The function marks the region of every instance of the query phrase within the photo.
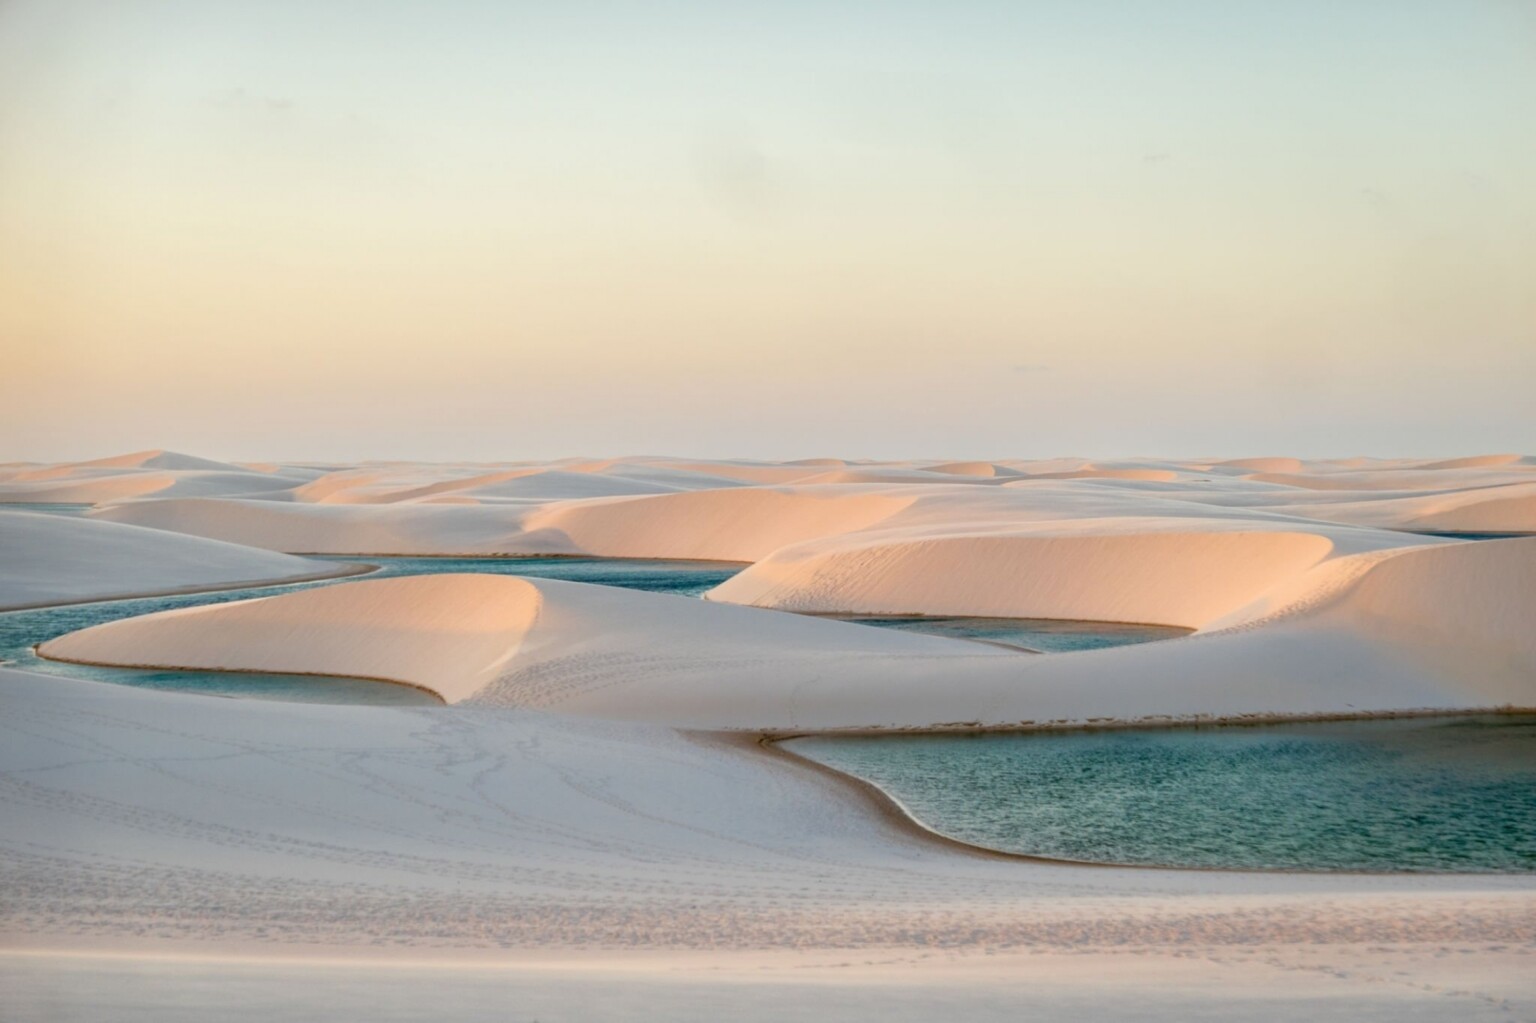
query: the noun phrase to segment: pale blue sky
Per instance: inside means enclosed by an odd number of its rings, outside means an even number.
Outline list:
[[[1536,447],[1536,3],[1506,2],[580,4],[9,0],[0,6],[0,333],[19,380],[0,415],[6,458],[65,458],[143,447],[185,448],[224,457],[533,457],[663,450],[697,455],[1440,454]]]

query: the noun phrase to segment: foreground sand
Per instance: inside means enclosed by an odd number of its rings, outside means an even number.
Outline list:
[[[41,1018],[60,1023],[109,1019],[123,1023],[192,1023],[210,1019],[279,1023],[326,1018],[365,1019],[387,1023],[432,1019],[515,1021],[665,1020],[669,1023],[774,1023],[789,1018],[881,1023],[892,1020],[1030,1021],[1072,1023],[1084,1020],[1306,1020],[1383,1023],[1529,1019],[1530,1002],[1515,979],[1530,967],[1529,957],[1497,948],[1374,949],[1294,946],[1188,948],[1172,955],[1142,949],[988,954],[894,950],[871,956],[850,953],[614,956],[600,953],[527,959],[502,958],[496,963],[337,959],[315,949],[296,959],[0,955],[0,1013],[9,1019]]]
[[[427,686],[446,698],[445,708],[326,707],[190,697],[0,670],[0,910],[10,1019],[111,1003],[115,1018],[171,1018],[156,983],[247,989],[254,1019],[307,1018],[305,997],[355,999],[377,1018],[411,1018],[405,971],[381,982],[365,963],[407,964],[438,991],[452,968],[455,1018],[506,1018],[508,996],[528,1018],[753,1019],[795,1011],[846,1018],[1018,1018],[1022,998],[1043,1018],[1519,1019],[1536,1017],[1536,883],[1531,878],[1270,874],[1071,867],[990,857],[927,839],[856,784],[754,748],[758,730],[1281,715],[1536,705],[1536,539],[1462,543],[1275,510],[1336,495],[1338,507],[1410,500],[1422,515],[1520,498],[1530,465],[1507,458],[1441,466],[1178,465],[892,466],[594,463],[546,467],[386,467],[312,473],[278,497],[133,498],[94,515],[293,551],[338,550],[338,539],[386,553],[424,547],[741,558],[754,564],[704,602],[570,584],[465,576],[338,583],[318,591],[118,622],[54,641],[44,652],[81,660],[359,673]],[[954,612],[962,599],[1014,614],[1145,608],[1144,619],[1199,628],[1194,637],[1120,650],[1042,657],[729,605]],[[565,497],[582,475],[651,488],[636,496]],[[95,585],[136,586],[128,567]],[[953,589],[954,572],[982,582]]]
[[[984,1006],[1047,974],[1062,1006],[1095,992],[1113,1006],[1158,993],[1174,1019],[1194,1003],[1146,960],[1172,963],[1183,984],[1258,1012],[1336,996],[1382,1013],[1412,1011],[1414,998],[1497,1019],[1501,1002],[1536,1012],[1529,967],[1536,938],[1536,889],[1528,878],[1324,876],[1078,868],[988,858],[932,843],[879,811],[858,788],[739,745],[671,729],[474,707],[410,710],[270,704],[188,697],[11,673],[0,674],[4,705],[6,944],[11,949],[131,953],[147,971],[164,955],[222,955],[238,961],[324,957],[533,967],[553,958],[594,985],[655,984],[686,1001],[717,972],[750,985],[816,978],[811,988],[891,982]],[[581,1019],[584,1002],[568,993],[562,1018]],[[67,956],[26,971],[68,970]],[[1069,973],[1045,964],[1066,954]]]

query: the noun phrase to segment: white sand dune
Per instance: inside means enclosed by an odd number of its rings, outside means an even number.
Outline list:
[[[477,500],[488,501],[511,499],[547,501],[670,493],[683,488],[652,479],[606,474],[568,472],[557,470],[546,470],[534,474],[475,487],[465,494]]]
[[[1520,454],[1507,453],[1465,457],[1434,461],[1418,467],[1432,470],[1470,468],[1484,468],[1516,465],[1526,462]]]
[[[199,538],[114,523],[18,511],[0,511],[0,610],[106,598],[316,578],[356,572],[356,566],[343,566]]]
[[[176,482],[176,476],[170,473],[149,472],[125,474],[113,473],[109,475],[79,474],[64,478],[44,479],[15,478],[0,484],[0,500],[10,503],[65,503],[94,504],[147,495],[165,490]]]
[[[821,541],[782,549],[710,592],[711,599],[796,611],[965,615],[1000,617],[1079,619],[1200,627],[1244,607],[1327,557],[1333,544],[1323,535],[1295,532],[1050,532],[1042,530],[1032,534],[880,539],[859,543]]]
[[[1031,479],[1122,479],[1166,482],[1178,479],[1178,473],[1172,470],[1143,468],[1087,468],[1066,472],[1042,473],[1031,474]]]
[[[1483,500],[1465,502],[1453,507],[1434,510],[1411,519],[1410,528],[1445,531],[1531,533],[1536,533],[1536,484],[1509,489],[1508,495],[1490,494]]]
[[[240,467],[233,464],[160,449],[155,449],[114,456],[83,462],[72,463],[73,467],[85,468],[98,467],[185,471],[190,470],[237,471]]]
[[[465,476],[459,476],[426,485],[403,485],[398,475],[383,473],[352,474],[332,473],[295,490],[295,500],[321,503],[376,504],[400,503],[452,496],[471,501],[510,499],[559,500],[590,497],[620,496],[674,492],[677,487],[654,481],[542,467],[527,467]]]
[[[1451,491],[1446,493],[1414,494],[1362,501],[1300,502],[1272,506],[1274,510],[1305,517],[1408,530],[1536,533],[1536,481]]]
[[[646,459],[645,464],[660,464],[675,470],[688,471],[723,477],[754,485],[768,485],[798,482],[824,472],[824,467],[819,465],[750,462],[746,461],[669,461],[654,459]]]
[[[733,561],[754,560],[790,542],[862,528],[910,504],[916,495],[855,488],[730,488],[627,498],[546,502],[533,504],[309,503],[239,500],[169,500],[121,504],[98,510],[95,517],[284,551],[321,554],[593,554],[612,557],[676,558]]]
[[[565,675],[590,661],[607,664],[596,689],[612,685],[613,672],[634,668],[650,675],[703,670],[720,674],[722,703],[729,705],[739,687],[764,685],[779,696],[775,674],[862,657],[1011,657],[1000,648],[795,615],[707,604],[698,600],[557,581],[469,573],[373,580],[120,620],[60,637],[41,646],[44,656],[102,664],[311,673],[377,678],[421,686],[454,703],[470,698],[525,707],[566,705],[569,697],[587,698],[594,687],[582,683],[562,693]]]
[[[507,706],[700,727],[775,731],[843,727],[924,727],[962,722],[987,725],[1257,717],[1536,706],[1536,639],[1526,625],[1536,607],[1536,539],[1363,553],[1304,572],[1328,550],[1321,538],[1235,533],[1223,540],[1268,545],[1239,558],[1285,569],[1292,582],[1257,609],[1209,636],[1064,656],[1040,657],[980,645],[659,595],[553,581],[464,576],[363,581],[312,591],[119,621],[55,639],[41,647],[44,656],[115,664],[314,672],[382,677],[430,687],[451,702],[467,699]],[[457,623],[458,610],[482,603],[498,610]],[[1460,605],[1439,627],[1427,621],[1440,603]],[[371,625],[375,621],[409,638],[399,647]],[[1491,594],[1475,602],[1462,597],[1486,579]],[[1042,555],[1056,564],[1075,550],[1068,543]],[[1166,533],[1173,550],[1190,538]]]
[[[261,599],[185,609],[109,623],[46,643],[44,655],[100,663],[346,675],[415,684],[455,703],[486,686],[515,653],[541,610],[540,592],[526,580],[504,576],[449,574],[361,581],[361,589],[328,587],[286,593],[279,599]]]
[[[1304,465],[1299,459],[1288,457],[1258,457],[1252,458],[1219,461],[1211,464],[1213,468],[1226,468],[1243,470],[1255,473],[1300,473]]]
[[[396,554],[401,555],[543,553],[571,553],[555,543],[523,538],[520,523],[527,512],[515,505],[449,504],[418,502],[399,504],[298,503],[261,500],[209,499],[182,499],[111,505],[92,514],[93,519],[132,524],[273,550],[311,554]]]
[[[1213,463],[1144,459],[1092,462],[1080,459],[992,462],[834,464],[838,460],[814,459],[802,463],[700,462],[655,457],[493,465],[382,463],[353,467],[263,466],[271,471],[211,471],[199,460],[173,459],[198,468],[156,468],[163,460],[142,453],[90,464],[18,467],[0,475],[0,500],[85,502],[112,506],[99,514],[122,521],[298,553],[391,553],[364,549],[398,532],[402,553],[593,553],[601,555],[756,560],[786,545],[868,528],[867,517],[853,510],[872,494],[942,510],[950,523],[1015,515],[1039,520],[1042,486],[1051,483],[1135,485],[1166,500],[1228,508],[1268,509],[1274,515],[1403,529],[1523,532],[1536,528],[1522,488],[1536,484],[1536,467],[1521,457],[1501,455],[1432,461],[1351,459],[1324,463],[1276,458]],[[430,520],[410,506],[429,505],[441,510],[474,504],[507,506],[495,532],[466,524],[463,508]],[[1080,507],[1052,497],[1049,507],[1062,518],[1094,516],[1091,488],[1051,493],[1077,495]],[[697,501],[606,509],[606,499],[673,496],[695,494]],[[310,513],[307,505],[405,506],[393,512]],[[998,489],[1031,489],[1030,499],[1000,507],[990,494]],[[169,503],[191,497],[246,502],[212,510]],[[352,514],[365,545],[337,526]],[[1133,501],[1118,506],[1123,514],[1145,514]],[[763,517],[783,519],[777,529],[762,526]],[[257,513],[248,506],[257,500],[272,506]],[[727,489],[743,492],[736,500],[718,496]]]
[[[0,670],[0,938],[10,949],[354,957],[532,965],[564,955],[577,991],[627,970],[654,986],[697,971],[735,970],[731,979],[816,977],[844,995],[896,983],[933,984],[962,1015],[989,997],[1004,1019],[1064,975],[1082,998],[1058,1018],[1089,1018],[1110,1003],[1149,1019],[1189,1019],[1201,1005],[1141,999],[1153,974],[1205,993],[1273,970],[1274,990],[1243,1013],[1290,1019],[1349,992],[1345,1018],[1518,1018],[1536,1015],[1536,881],[1527,876],[1304,875],[1082,868],[991,858],[926,838],[859,785],[753,747],[755,733],[831,728],[1101,724],[1536,706],[1536,538],[1463,543],[1377,528],[1519,529],[1536,468],[1526,458],[1179,461],[717,462],[646,457],[489,465],[246,466],[292,489],[244,494],[222,464],[151,465],[153,454],[116,465],[6,467],[5,487],[163,476],[203,496],[115,495],[88,520],[0,512],[4,593],[51,584],[64,600],[98,595],[105,578],[171,585],[195,567],[217,582],[317,566],[275,551],[399,554],[551,553],[750,561],[706,601],[554,581],[473,575],[369,580],[113,622],[45,643],[45,655],[109,663],[343,674],[410,682],[442,695],[443,708],[336,707],[213,699]],[[1191,638],[1047,657],[745,606],[1095,617],[1197,626]]]
[[[856,466],[807,476],[793,482],[797,486],[876,484],[978,484],[989,485],[999,481],[993,477],[972,473],[942,472],[902,466],[865,467]]]
[[[989,462],[951,462],[923,467],[926,472],[963,476],[990,478],[1000,474],[1011,475],[1009,471]]]
[[[96,504],[143,497],[232,496],[285,492],[304,484],[302,478],[257,471],[185,456],[145,453],[97,462],[41,467],[0,474],[0,502],[25,503],[73,503]]]
[[[597,556],[757,561],[788,545],[880,528],[953,532],[970,529],[993,531],[1028,522],[1114,517],[1146,522],[1150,516],[1197,517],[1236,523],[1297,523],[1283,501],[1317,493],[1242,480],[1187,484],[1117,478],[988,480],[960,483],[940,475],[932,482],[740,486],[629,497],[567,500],[486,501],[483,508],[437,503],[452,498],[474,499],[474,491],[437,491],[422,500],[387,502],[309,502],[236,499],[123,502],[96,511],[97,517],[296,553],[335,554],[592,554]],[[1250,494],[1274,507],[1243,508],[1210,501],[1234,496],[1246,500]],[[1334,539],[1348,547],[1350,531],[1335,531]],[[1307,528],[1328,528],[1326,523],[1309,522]]]
[[[1351,491],[1368,492],[1382,490],[1440,492],[1477,489],[1513,484],[1536,482],[1536,475],[1520,466],[1501,467],[1463,467],[1434,469],[1404,468],[1366,472],[1302,473],[1256,473],[1253,477],[1256,481],[1280,484],[1305,490]]]
[[[910,505],[918,495],[906,492],[854,487],[778,488],[760,487],[683,493],[640,499],[550,505],[531,514],[525,521],[526,535],[576,551],[612,557],[654,557],[736,561],[754,561],[791,542],[861,529],[886,519]]]

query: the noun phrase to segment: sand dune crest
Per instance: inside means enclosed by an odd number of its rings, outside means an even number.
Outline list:
[[[448,574],[376,580],[299,591],[269,598],[174,611],[97,626],[42,644],[41,654],[63,660],[168,667],[348,675],[407,683],[428,689],[451,703],[477,692],[510,660],[538,616],[541,600],[538,589],[525,580],[504,576]]]

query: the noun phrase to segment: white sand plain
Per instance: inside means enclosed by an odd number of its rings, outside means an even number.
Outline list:
[[[1468,542],[1398,529],[1536,532],[1536,462],[1524,457],[1322,463],[1280,458],[1216,462],[719,463],[648,458],[513,465],[222,466],[159,452],[73,466],[0,466],[0,502],[89,486],[106,557],[46,537],[39,542],[67,600],[190,585],[155,573],[154,544],[204,542],[223,555],[560,553],[750,561],[705,601],[559,582],[466,575],[339,582],[319,589],[110,623],[45,644],[46,656],[108,663],[343,673],[404,681],[438,692],[444,708],[339,707],[213,699],[0,670],[0,935],[7,1018],[83,1018],[110,1002],[119,1018],[180,1018],[149,977],[170,976],[217,993],[245,976],[266,979],[242,1004],[265,1020],[300,1018],[327,998],[364,1005],[379,1019],[410,1018],[406,993],[381,1001],[370,963],[424,971],[460,1017],[566,1019],[928,1018],[957,1011],[973,1018],[1536,1019],[1536,879],[1524,876],[1305,875],[1074,867],[987,856],[928,838],[863,786],[756,747],[756,734],[826,728],[1037,725],[1536,707],[1536,538]],[[1189,626],[1191,637],[1094,652],[1040,656],[793,615],[772,609],[1097,618]],[[28,603],[38,576],[4,570],[0,604]],[[191,995],[185,1018],[209,1018]]]

